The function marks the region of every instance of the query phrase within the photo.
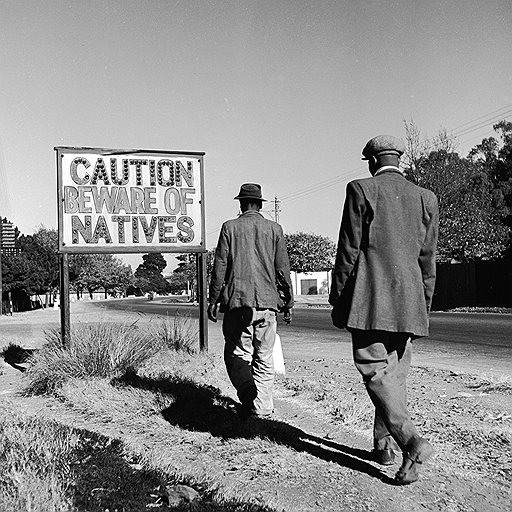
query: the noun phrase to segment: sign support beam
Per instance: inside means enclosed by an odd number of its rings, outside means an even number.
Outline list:
[[[60,306],[61,328],[61,338],[63,347],[68,348],[70,343],[70,311],[69,288],[69,261],[67,253],[62,253],[59,255],[60,271]]]
[[[2,243],[3,239],[2,234],[2,218],[0,215],[0,317],[3,313],[3,294],[2,275]]]
[[[199,304],[199,347],[201,352],[208,352],[208,329],[207,306],[207,291],[206,286],[207,282],[206,265],[207,253],[203,252],[201,253],[197,253],[196,257],[197,269],[197,280]]]

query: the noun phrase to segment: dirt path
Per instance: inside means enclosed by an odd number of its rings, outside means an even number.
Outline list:
[[[242,494],[288,511],[426,511],[507,511],[511,509],[512,439],[512,396],[510,392],[486,391],[480,386],[481,380],[459,368],[453,371],[414,365],[409,382],[409,394],[415,423],[436,447],[436,454],[421,474],[420,481],[413,485],[401,488],[388,484],[398,466],[384,469],[370,461],[371,433],[369,420],[371,408],[359,379],[348,354],[331,355],[313,348],[293,350],[284,336],[287,378],[278,377],[276,388],[276,421],[261,423],[255,427],[262,437],[273,441],[271,453],[258,453],[259,444],[245,440],[251,457],[241,460],[228,460],[213,468],[208,460],[215,461],[227,441],[208,432],[204,433],[202,447],[172,452],[178,465],[180,457],[197,456],[207,474],[234,496]],[[71,410],[62,403],[48,398],[22,398],[17,395],[21,373],[6,364],[0,377],[0,405],[3,409],[46,416],[76,427],[89,429],[125,441],[131,448],[142,447],[147,450],[170,450],[168,426],[155,420],[154,429],[137,439],[117,425]],[[58,310],[26,314],[22,317],[0,319],[0,347],[14,331],[18,333],[17,344],[36,348],[41,342],[41,328],[58,325]],[[353,396],[355,402],[363,404],[362,410],[336,410],[336,397]],[[210,351],[220,354],[222,345],[220,325],[210,326]],[[72,305],[73,319],[90,319],[92,313],[89,305]],[[230,393],[229,386],[224,383],[220,387]]]

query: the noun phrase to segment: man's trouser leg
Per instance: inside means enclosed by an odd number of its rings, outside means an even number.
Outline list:
[[[383,331],[372,331],[352,330],[354,363],[362,376],[369,395],[375,407],[374,438],[374,449],[394,449],[394,444],[390,438],[389,433],[403,451],[418,433],[411,420],[407,409],[406,386],[406,379],[411,359],[411,345],[410,336],[405,333],[395,333]]]
[[[236,308],[225,313],[223,323],[223,332],[225,339],[224,357],[228,375],[237,392],[239,398],[243,404],[252,401],[251,410],[254,414],[263,415],[270,414],[273,410],[273,400],[272,396],[274,377],[273,360],[272,355],[277,323],[275,311],[269,310],[259,310],[252,308]]]
[[[257,396],[254,402],[254,407],[253,412],[258,415],[269,415],[274,411],[273,396],[274,374],[273,353],[277,324],[276,315],[275,311],[267,310],[256,310],[253,325],[253,343],[254,349],[252,365],[253,378],[257,389]]]

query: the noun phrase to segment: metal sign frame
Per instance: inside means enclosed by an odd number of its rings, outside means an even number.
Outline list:
[[[57,153],[57,180],[59,252],[64,253],[145,253],[149,252],[174,253],[198,253],[206,251],[205,230],[204,185],[204,152],[185,152],[158,150],[124,149],[110,149],[100,148],[58,146],[54,148]],[[103,159],[123,157],[124,161],[136,160],[141,161],[145,156],[153,165],[152,173],[156,177],[156,171],[151,158],[177,162],[186,159],[192,160],[199,165],[199,183],[200,189],[199,194],[200,220],[201,224],[199,234],[200,239],[198,243],[140,243],[132,242],[132,244],[118,242],[89,244],[85,243],[80,243],[77,236],[76,245],[67,243],[71,233],[64,233],[65,216],[70,216],[65,211],[65,198],[64,190],[65,182],[64,178],[63,159],[69,155],[88,155],[99,156]],[[172,218],[163,212],[158,211],[166,215],[158,217],[160,230],[165,223],[160,224],[160,218]],[[166,190],[167,186],[155,187],[159,199],[158,191]],[[104,176],[109,174],[106,170]],[[153,226],[153,232],[157,231]],[[128,188],[124,186],[118,188]]]

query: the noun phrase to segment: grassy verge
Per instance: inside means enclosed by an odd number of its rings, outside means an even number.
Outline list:
[[[102,512],[106,510],[131,511],[140,511],[149,509],[195,511],[271,512],[271,509],[237,500],[227,501],[218,499],[202,485],[195,480],[195,487],[201,491],[198,497],[191,502],[172,505],[170,501],[175,489],[183,486],[183,480],[178,481],[177,475],[170,475],[146,467],[141,458],[127,452],[121,443],[95,433],[63,426],[52,421],[22,418],[10,415],[8,419],[4,416],[0,421],[0,507],[3,512],[17,512],[24,510],[35,512],[66,512],[77,511]]]

